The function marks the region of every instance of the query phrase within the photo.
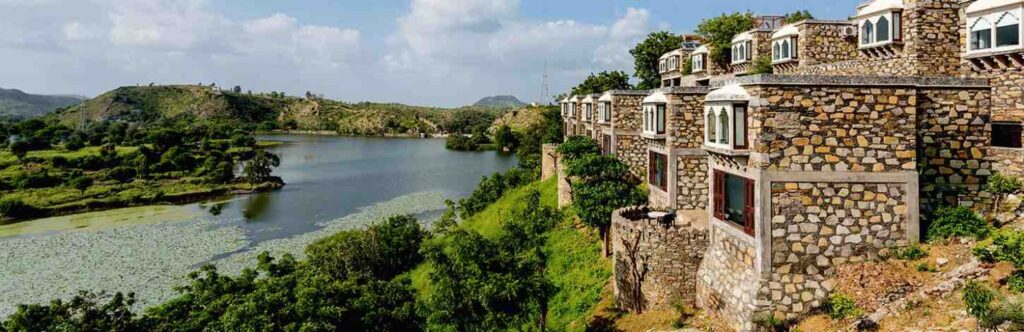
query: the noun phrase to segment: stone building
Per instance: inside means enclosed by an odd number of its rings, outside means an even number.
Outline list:
[[[733,38],[730,55],[731,60],[730,67],[731,72],[738,76],[749,74],[754,67],[756,62],[762,57],[766,57],[771,56],[772,52],[771,46],[773,30],[760,28],[743,33],[737,35]]]
[[[569,137],[573,135],[572,121],[571,121],[574,108],[571,103],[572,98],[571,96],[567,96],[560,101],[560,113],[563,120],[563,137]]]
[[[857,40],[857,26],[849,21],[806,20],[787,25],[774,32],[771,37],[771,56],[774,73],[779,74],[797,73],[799,68],[821,64],[838,62],[856,59],[858,55]]]
[[[580,103],[581,115],[580,117],[582,132],[578,134],[584,136],[591,138],[595,138],[594,117],[595,106],[598,97],[591,95],[586,95],[581,99]]]
[[[662,209],[687,210],[702,210],[706,206],[701,194],[707,194],[707,186],[704,180],[706,171],[706,153],[700,149],[700,139],[703,129],[700,116],[703,105],[703,99],[708,90],[702,87],[674,87],[658,89],[643,99],[643,128],[641,136],[647,144],[647,170],[646,183],[650,191],[649,202],[652,207]]]
[[[708,179],[713,191],[708,197],[709,247],[699,271],[698,302],[748,330],[755,314],[768,313],[787,318],[800,317],[819,307],[835,286],[835,267],[843,263],[875,259],[886,250],[918,241],[920,207],[945,201],[969,205],[986,195],[981,186],[990,172],[985,158],[990,88],[982,81],[956,78],[829,77],[803,76],[752,76],[730,80],[734,83],[713,91],[706,96],[704,149],[710,153]],[[958,187],[960,191],[938,191],[937,183]]]
[[[647,173],[647,143],[641,136],[643,125],[641,102],[647,95],[648,91],[626,90],[615,90],[607,92],[600,97],[600,102],[604,105],[610,120],[604,126],[602,145],[611,147],[605,149],[605,152],[615,156],[627,164],[635,178],[644,178]]]
[[[964,1],[960,16],[962,67],[967,76],[987,79],[992,87],[992,129],[991,142],[995,170],[1005,173],[1024,174],[1024,149],[1022,149],[1022,122],[1024,122],[1024,44],[1021,37],[1024,33],[1020,23],[1024,15],[1024,0],[977,0],[979,1]]]
[[[686,64],[685,58],[686,60],[692,50],[677,49],[663,55],[659,59],[659,73],[661,77],[661,87],[665,87],[680,86],[682,83],[681,78],[683,75],[682,67]]]

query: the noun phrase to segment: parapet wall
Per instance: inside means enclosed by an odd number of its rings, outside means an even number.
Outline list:
[[[625,309],[657,310],[672,309],[677,304],[695,305],[696,297],[697,271],[704,256],[708,243],[706,228],[699,223],[683,223],[664,225],[653,219],[630,220],[622,216],[623,209],[614,212],[612,218],[611,241],[614,269],[614,289],[616,306]],[[636,299],[637,286],[640,292],[639,307]]]
[[[542,159],[541,172],[542,180],[546,180],[552,177],[556,177],[557,185],[557,196],[559,209],[570,205],[572,201],[572,192],[569,180],[566,175],[563,161],[560,154],[557,150],[558,144],[544,144],[542,147]]]

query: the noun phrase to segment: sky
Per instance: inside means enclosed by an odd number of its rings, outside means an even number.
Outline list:
[[[627,51],[652,31],[666,30],[678,33],[691,32],[701,19],[732,11],[748,11],[761,15],[778,15],[805,8],[820,19],[844,19],[852,15],[859,0],[579,0],[565,1],[543,0],[0,0],[0,87],[44,94],[74,94],[92,97],[120,86],[155,84],[211,84],[261,92],[280,91],[299,96],[308,91],[348,102],[373,101],[444,107],[468,105],[485,96],[511,94],[527,102],[540,101],[544,73],[548,73],[550,95],[567,91],[591,73],[609,70],[633,71],[633,60]]]

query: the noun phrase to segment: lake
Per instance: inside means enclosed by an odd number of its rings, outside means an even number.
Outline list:
[[[489,152],[457,152],[444,149],[444,140],[282,135],[259,137],[286,143],[270,149],[281,157],[282,165],[273,172],[288,184],[279,191],[223,198],[180,206],[146,206],[42,219],[0,227],[0,310],[0,318],[9,315],[18,302],[44,302],[56,297],[67,298],[82,290],[110,293],[120,291],[137,293],[142,307],[161,302],[173,296],[172,286],[185,282],[184,276],[202,264],[213,263],[224,271],[235,273],[252,264],[258,252],[268,251],[275,255],[289,254],[300,256],[306,244],[340,230],[363,226],[394,214],[413,214],[426,223],[443,212],[445,199],[456,200],[471,193],[481,177],[513,167],[516,162],[515,157]]]

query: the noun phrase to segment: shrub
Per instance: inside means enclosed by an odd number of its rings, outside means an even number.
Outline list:
[[[46,170],[36,173],[23,174],[17,178],[13,179],[15,187],[19,189],[48,188],[58,186],[63,182],[60,178],[50,175]]]
[[[974,255],[979,258],[982,262],[993,263],[999,261],[1009,262],[1018,268],[1024,267],[1024,232],[1009,230],[1004,230],[996,233],[991,239],[979,243],[973,250]]]
[[[568,137],[564,143],[559,146],[558,151],[561,155],[561,157],[567,160],[567,164],[586,155],[597,155],[601,153],[601,149],[597,142],[591,138],[579,136]]]
[[[965,207],[959,206],[955,207],[942,207],[936,210],[933,214],[931,222],[927,231],[927,237],[929,240],[942,239],[953,237],[968,237],[978,239],[982,239],[988,236],[991,231],[989,224],[979,215]]]
[[[861,315],[862,311],[856,307],[856,302],[845,294],[837,293],[829,297],[822,309],[829,315],[829,317],[835,320],[841,320],[850,317],[856,317]]]
[[[425,239],[426,233],[413,216],[397,216],[389,218],[383,222],[369,227],[365,230],[356,230],[344,231],[318,241],[307,247],[308,263],[317,271],[339,279],[345,279],[350,277],[387,280],[407,271],[419,264],[424,259],[419,251],[421,242]]]
[[[894,257],[898,259],[905,260],[917,260],[928,256],[928,253],[918,245],[915,244],[902,249],[898,249],[894,251]]]
[[[751,74],[772,74],[774,70],[773,69],[772,61],[770,55],[764,55],[756,58],[750,73]]]
[[[0,201],[0,215],[9,218],[25,218],[37,215],[41,212],[39,209],[18,199],[12,198],[2,198]]]
[[[988,287],[976,281],[970,280],[965,284],[963,291],[963,300],[967,308],[967,313],[978,319],[980,324],[986,325],[992,313],[992,303],[996,297],[996,293]]]
[[[1016,271],[1008,278],[1007,283],[1008,288],[1016,292],[1020,292],[1024,291],[1024,271]]]
[[[995,198],[993,206],[993,212],[999,212],[999,205],[1002,199],[1007,195],[1016,193],[1020,191],[1022,186],[1021,182],[1018,178],[1010,176],[1004,176],[997,173],[988,178],[986,186],[986,190],[995,195]]]

